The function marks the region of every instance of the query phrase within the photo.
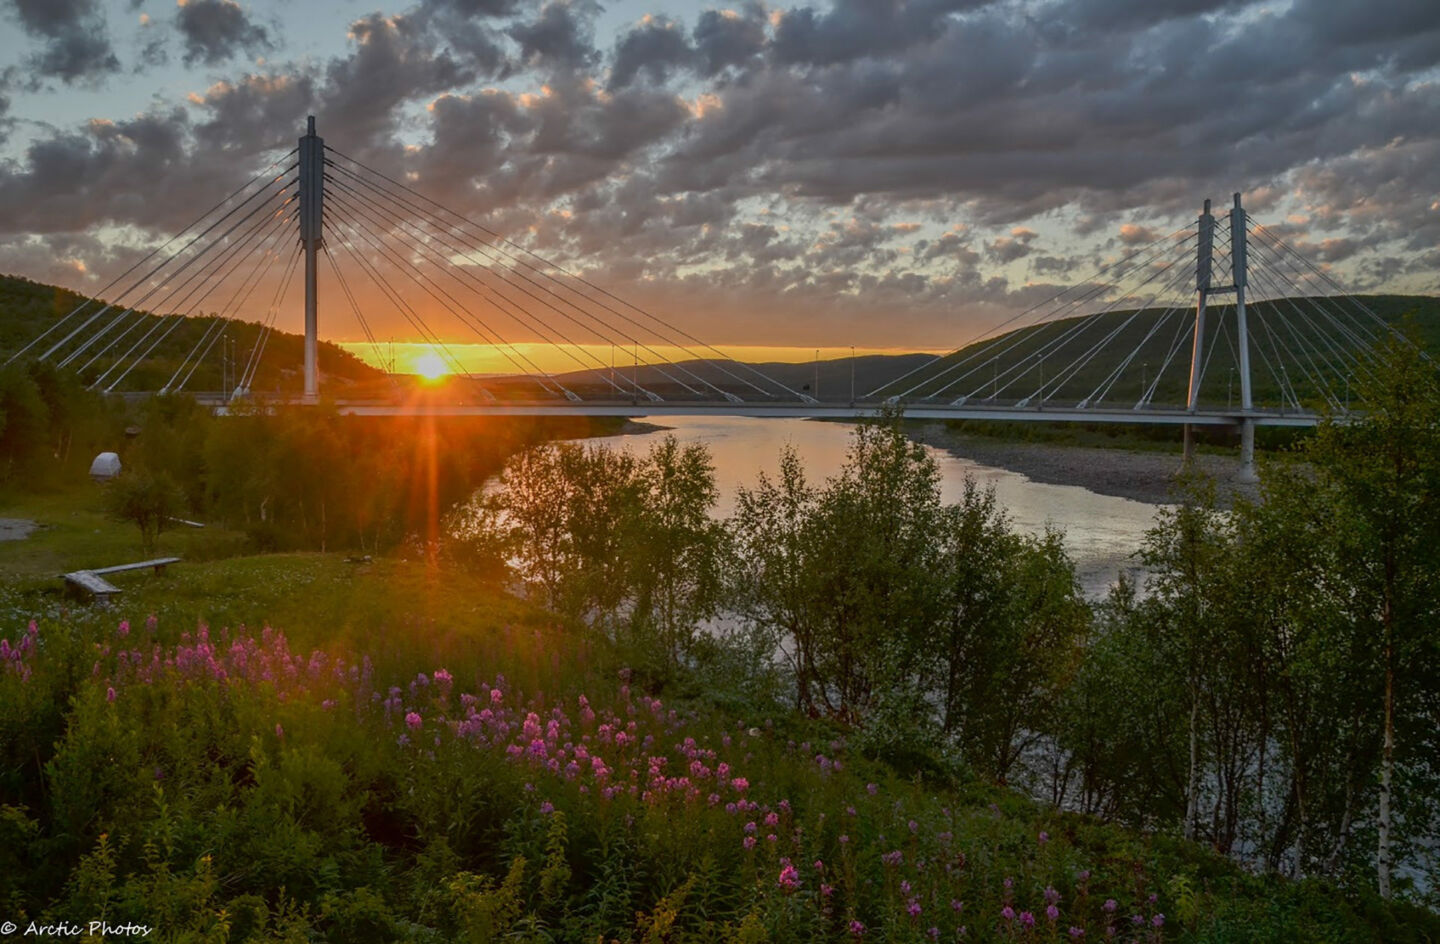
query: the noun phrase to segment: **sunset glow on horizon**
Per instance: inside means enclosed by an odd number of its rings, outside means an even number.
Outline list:
[[[395,373],[419,375],[432,380],[454,372],[478,375],[513,375],[531,373],[563,373],[592,369],[607,370],[612,368],[621,375],[628,368],[655,363],[684,361],[716,354],[656,345],[638,350],[598,345],[581,345],[576,348],[562,348],[537,342],[503,346],[449,342],[438,352],[433,344],[417,342],[383,343],[373,346],[367,342],[338,342],[341,347],[372,366]],[[732,346],[719,349],[727,358],[747,363],[803,363],[846,359],[852,356],[851,347]],[[855,348],[853,356],[948,353],[936,349]]]

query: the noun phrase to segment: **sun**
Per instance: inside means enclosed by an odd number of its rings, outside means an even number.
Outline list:
[[[413,368],[416,373],[428,381],[434,381],[449,374],[450,370],[444,361],[435,351],[431,350],[417,357],[413,363]]]

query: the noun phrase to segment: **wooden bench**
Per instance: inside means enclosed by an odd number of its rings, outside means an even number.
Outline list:
[[[108,606],[112,597],[121,593],[121,589],[113,585],[91,571],[77,571],[61,575],[69,588],[84,592],[88,592],[96,603],[101,606]]]
[[[163,573],[165,568],[170,564],[180,562],[181,558],[177,557],[165,557],[138,562],[101,568],[89,568],[86,572],[97,575],[103,575],[141,569],[149,567],[153,568],[156,574]]]
[[[89,593],[97,605],[108,606],[112,597],[124,592],[106,580],[101,576],[122,572],[147,568],[152,568],[156,574],[162,573],[167,565],[181,561],[180,557],[167,557],[126,564],[77,571],[60,575],[72,589]]]

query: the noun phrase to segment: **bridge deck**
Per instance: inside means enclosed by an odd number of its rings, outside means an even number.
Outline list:
[[[719,401],[605,402],[510,401],[495,403],[447,403],[424,401],[408,404],[349,401],[338,401],[335,406],[343,414],[362,416],[498,416],[509,415],[532,416],[584,415],[595,416],[682,416],[715,415],[785,418],[856,419],[872,416],[881,406],[875,403],[839,404],[738,404]],[[1317,425],[1320,418],[1313,414],[1264,411],[1214,411],[1048,408],[970,405],[960,406],[933,406],[909,404],[903,414],[910,419],[956,419],[1044,422],[1233,426],[1248,418],[1261,426],[1307,427]],[[211,404],[223,412],[223,401]]]

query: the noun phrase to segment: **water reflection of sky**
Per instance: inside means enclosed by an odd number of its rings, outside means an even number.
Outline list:
[[[947,503],[959,500],[967,474],[996,489],[998,499],[1021,530],[1040,534],[1048,523],[1062,530],[1085,592],[1094,599],[1103,594],[1122,569],[1134,571],[1136,564],[1132,557],[1159,506],[1095,493],[1077,486],[1036,483],[1015,472],[986,466],[933,449],[942,474],[942,497]],[[761,470],[775,477],[781,449],[789,443],[802,459],[808,478],[816,484],[839,471],[850,443],[850,425],[792,419],[768,419],[717,416],[655,418],[654,424],[666,426],[681,442],[704,442],[714,459],[719,496],[718,516],[730,515],[739,486],[753,486]],[[642,452],[663,433],[647,433],[595,441],[621,444]]]

